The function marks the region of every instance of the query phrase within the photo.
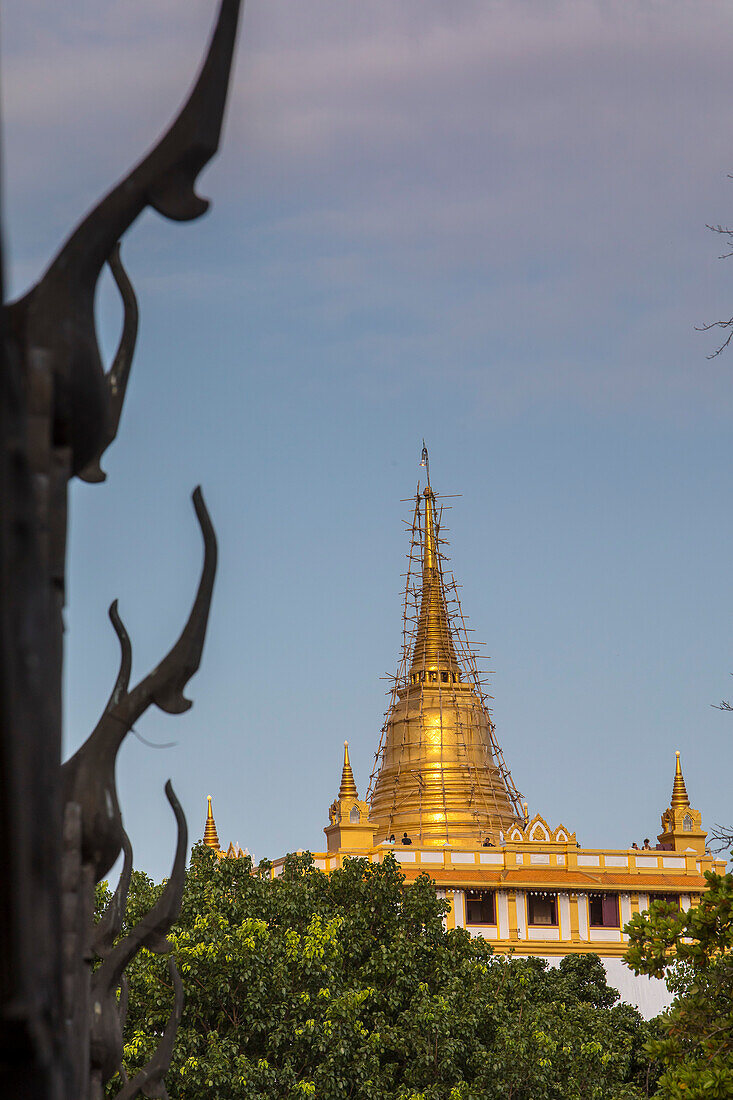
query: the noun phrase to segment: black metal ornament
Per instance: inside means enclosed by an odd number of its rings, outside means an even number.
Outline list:
[[[152,703],[173,715],[190,707],[182,691],[200,663],[216,570],[216,539],[200,490],[194,492],[194,505],[204,540],[204,564],[192,611],[179,639],[157,668],[129,691],[131,648],[115,603],[109,613],[121,645],[120,669],[111,697],[95,730],[70,761],[61,767],[61,688],[68,482],[74,475],[92,483],[104,480],[101,457],[117,435],[137,337],[138,310],[134,290],[120,259],[119,241],[147,206],[175,222],[197,219],[209,206],[195,191],[197,176],[219,147],[240,11],[240,0],[221,0],[209,47],[194,86],[175,120],[149,153],[81,220],[37,283],[22,298],[0,310],[0,848],[5,855],[0,885],[0,1095],[35,1100],[97,1100],[120,1065],[125,998],[124,968],[141,945],[167,950],[165,935],[178,913],[185,867],[186,821],[169,784],[165,790],[178,822],[178,842],[172,876],[157,906],[118,944],[131,869],[131,851],[122,823],[114,776],[118,746],[135,721]],[[108,263],[123,300],[124,320],[120,344],[108,372],[104,370],[96,336],[94,310],[95,288],[104,265]],[[174,1011],[152,1061],[132,1081],[124,1081],[120,1097],[165,1096],[164,1079],[181,1010],[183,992],[173,963]],[[96,929],[93,920],[94,886],[124,850],[126,862],[112,903]],[[103,961],[91,977],[94,955]]]

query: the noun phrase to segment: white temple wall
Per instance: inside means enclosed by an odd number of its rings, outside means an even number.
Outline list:
[[[579,927],[579,937],[581,941],[589,941],[589,925],[588,902],[587,895],[580,893],[577,898]]]
[[[499,938],[504,941],[509,939],[508,897],[506,891],[499,890],[496,894],[498,929]]]
[[[672,1002],[673,996],[667,989],[663,980],[642,975],[637,976],[627,967],[621,958],[600,956],[606,970],[608,984],[619,991],[621,1001],[635,1006],[645,1019],[650,1019],[665,1010]],[[545,957],[549,966],[558,967],[562,958],[556,957]]]
[[[457,889],[454,893],[454,906],[455,928],[465,928],[466,923],[465,916],[465,892]]]
[[[560,893],[558,900],[559,938],[565,940],[569,940],[572,938],[571,934],[570,911],[570,901],[567,893]]]
[[[518,936],[519,940],[527,940],[526,908],[526,904],[525,897],[523,892],[517,891],[516,896],[516,908],[518,932]]]

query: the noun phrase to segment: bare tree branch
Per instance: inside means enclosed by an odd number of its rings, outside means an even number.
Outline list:
[[[696,331],[706,332],[716,327],[730,330],[726,339],[710,354],[705,357],[709,360],[715,359],[724,350],[728,347],[733,339],[733,317],[725,321],[717,321],[705,324],[699,326],[695,326]],[[713,232],[726,236],[731,246],[731,250],[720,255],[718,259],[726,259],[733,256],[733,229],[720,225],[705,224],[707,229]],[[728,178],[733,178],[730,174]]]
[[[733,850],[733,826],[721,826],[716,824],[714,828],[710,833],[708,837],[708,846],[712,852],[720,852]]]

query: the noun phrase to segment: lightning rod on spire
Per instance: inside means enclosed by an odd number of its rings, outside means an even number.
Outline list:
[[[422,452],[420,465],[426,468],[427,485],[429,489],[430,487],[429,458],[427,446],[423,437],[422,444]]]

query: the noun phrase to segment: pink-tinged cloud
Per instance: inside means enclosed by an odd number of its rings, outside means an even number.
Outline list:
[[[487,385],[511,405],[544,391],[606,402],[610,372],[617,401],[644,400],[666,374],[669,393],[698,393],[697,373],[691,368],[714,344],[694,335],[694,324],[726,314],[730,275],[713,261],[718,244],[704,229],[705,221],[724,221],[733,204],[729,111],[733,80],[727,54],[733,9],[716,3],[570,2],[547,3],[362,0],[252,0],[247,4],[226,135],[226,156],[211,169],[217,216],[227,211],[242,262],[238,270],[213,250],[185,272],[193,289],[216,287],[223,266],[229,283],[309,288],[307,306],[333,337],[334,329],[382,362],[393,363],[396,343],[419,352],[413,365],[402,355],[394,385],[410,385],[416,372],[455,372],[473,389],[488,362]],[[8,215],[12,282],[26,282],[88,202],[139,156],[174,111],[195,71],[213,12],[213,2],[193,5],[85,2],[67,13],[49,2],[24,5],[6,17],[4,80]],[[400,310],[406,325],[380,339],[377,317]],[[157,271],[153,255],[139,277],[180,283],[182,272]]]

